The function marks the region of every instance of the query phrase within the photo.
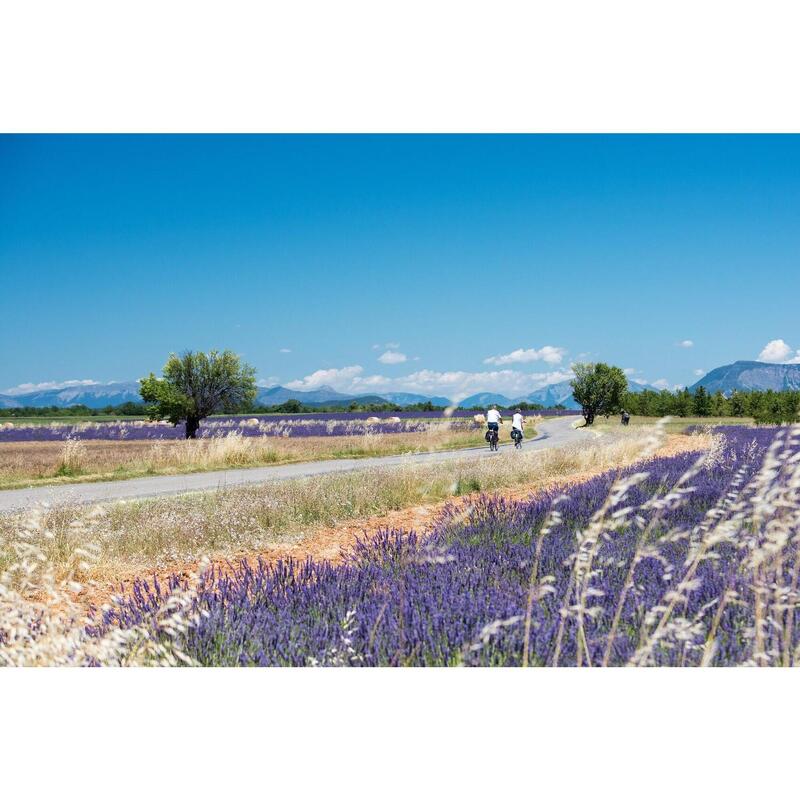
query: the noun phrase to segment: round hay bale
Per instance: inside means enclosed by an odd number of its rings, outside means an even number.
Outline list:
[[[479,413],[475,414],[473,418],[476,423],[480,423],[482,424],[486,422],[485,414]]]

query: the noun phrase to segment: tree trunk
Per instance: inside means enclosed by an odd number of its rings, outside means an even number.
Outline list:
[[[594,411],[590,410],[584,410],[582,413],[585,419],[585,423],[584,427],[592,425],[595,419],[595,415]]]
[[[186,439],[195,439],[200,425],[200,421],[199,417],[193,416],[189,416],[186,421]]]

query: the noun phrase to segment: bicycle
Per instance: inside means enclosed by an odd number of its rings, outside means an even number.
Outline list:
[[[485,437],[487,442],[489,443],[490,451],[497,451],[499,446],[499,431],[491,427],[486,433]]]
[[[523,435],[522,431],[514,427],[511,432],[511,436],[514,442],[515,449],[521,449],[522,445]]]

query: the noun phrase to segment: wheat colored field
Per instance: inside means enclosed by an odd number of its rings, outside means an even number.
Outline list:
[[[306,437],[247,437],[235,434],[209,439],[152,441],[144,440],[114,441],[100,440],[0,443],[0,489],[31,485],[124,479],[150,475],[173,474],[237,467],[244,467],[340,458],[355,458],[463,448],[483,444],[482,430],[453,429],[448,421],[427,421],[425,431],[405,433],[366,433],[361,435]],[[529,436],[535,435],[534,427],[539,418],[531,419],[526,429]]]

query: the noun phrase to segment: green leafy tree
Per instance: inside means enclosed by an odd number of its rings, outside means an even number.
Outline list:
[[[717,391],[711,398],[711,414],[717,417],[730,416],[730,408],[727,400],[721,391]]]
[[[673,413],[680,417],[686,417],[691,416],[694,410],[694,400],[693,395],[685,388],[675,393],[674,408]]]
[[[574,399],[581,407],[586,426],[592,425],[597,415],[612,415],[620,412],[627,389],[627,380],[621,368],[601,363],[580,363],[573,366],[575,377],[571,382]]]
[[[741,392],[737,391],[733,391],[729,400],[731,413],[732,416],[741,417],[746,415],[746,396]]]
[[[227,350],[221,353],[214,351],[207,353],[189,351],[180,356],[171,354],[163,370],[163,378],[158,378],[152,373],[146,378],[140,380],[140,393],[145,402],[153,404],[148,410],[149,418],[167,420],[176,425],[181,422],[186,422],[186,438],[196,438],[201,420],[216,412],[233,413],[252,403],[256,396],[255,369],[240,361],[239,355]]]
[[[294,398],[290,398],[283,403],[275,407],[275,411],[282,413],[294,414],[303,412],[303,406],[301,402]]]
[[[711,399],[706,389],[702,385],[695,390],[693,400],[694,412],[696,416],[705,417],[711,415]]]

